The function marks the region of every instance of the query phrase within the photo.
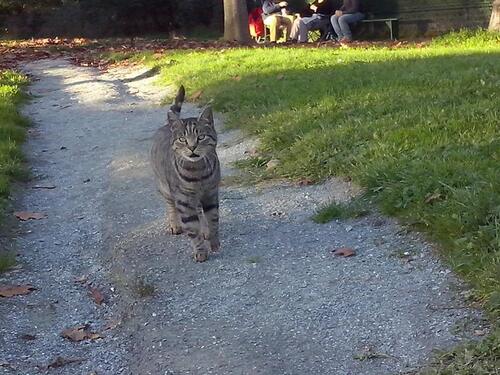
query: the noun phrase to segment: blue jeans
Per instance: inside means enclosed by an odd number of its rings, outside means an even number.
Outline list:
[[[352,39],[352,34],[350,29],[349,24],[357,22],[364,18],[364,14],[359,12],[355,13],[345,14],[339,17],[335,15],[332,16],[330,20],[334,30],[339,40],[343,38]]]
[[[320,30],[324,36],[329,28],[329,17],[315,14],[310,17],[297,18],[294,22],[291,32],[290,36],[292,40],[296,40],[300,43],[308,42],[308,32],[311,30]]]

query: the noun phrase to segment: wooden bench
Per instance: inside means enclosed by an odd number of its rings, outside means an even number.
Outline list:
[[[361,23],[373,24],[376,23],[385,23],[389,29],[390,33],[390,37],[392,41],[398,38],[399,26],[399,19],[397,18],[369,18],[361,20]]]

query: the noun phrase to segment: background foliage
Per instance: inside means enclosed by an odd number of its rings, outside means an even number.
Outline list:
[[[87,36],[91,37],[116,36],[136,36],[167,33],[176,30],[190,29],[194,27],[209,27],[222,29],[222,0],[185,0],[181,1],[165,0],[46,0],[36,1],[0,0],[0,23],[6,36],[26,37],[37,36]]]

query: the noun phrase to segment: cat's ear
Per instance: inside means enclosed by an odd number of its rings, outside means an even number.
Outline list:
[[[204,122],[208,124],[213,127],[214,125],[213,112],[211,107],[209,106],[203,110],[198,119],[199,122]]]
[[[184,102],[185,96],[185,89],[183,85],[181,85],[175,98],[174,102],[171,106],[170,108],[171,112],[173,112],[177,114],[180,114],[183,102]]]
[[[180,114],[177,112],[175,112],[171,109],[170,109],[167,114],[167,119],[170,126],[173,126],[181,121],[180,118]]]

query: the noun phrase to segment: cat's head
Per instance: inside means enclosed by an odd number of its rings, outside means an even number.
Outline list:
[[[168,122],[172,132],[172,148],[176,154],[187,160],[192,161],[200,160],[206,155],[214,152],[217,144],[217,135],[215,129],[212,108],[206,107],[198,117],[185,118],[181,118],[180,114],[185,95],[185,91],[183,86],[181,86],[173,104],[168,113]]]

